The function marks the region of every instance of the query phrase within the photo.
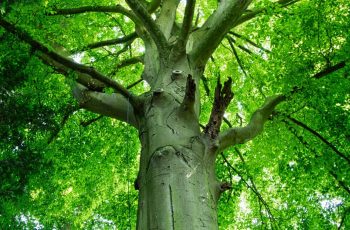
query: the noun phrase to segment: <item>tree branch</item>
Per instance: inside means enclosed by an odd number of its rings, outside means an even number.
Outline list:
[[[224,132],[219,134],[218,138],[218,142],[219,146],[218,151],[221,151],[231,146],[238,144],[242,144],[254,138],[263,131],[263,127],[266,122],[276,106],[287,98],[283,95],[278,95],[271,97],[267,98],[263,106],[254,112],[252,116],[248,125],[244,127],[231,128]]]
[[[154,12],[160,5],[162,1],[163,0],[154,0],[148,4],[147,8],[150,13]]]
[[[97,80],[92,78],[89,74],[79,73],[75,81],[87,87],[90,90],[94,91],[101,92],[107,87],[107,85]],[[57,72],[65,76],[69,76],[70,69],[63,65],[53,60],[48,56],[42,53],[37,54],[37,55],[45,64],[50,66]]]
[[[236,33],[232,31],[230,31],[229,34],[234,35],[234,36],[239,38],[247,42],[253,46],[264,51],[268,53],[271,53],[271,51],[266,49],[263,47],[257,44],[246,37]]]
[[[90,67],[76,63],[65,57],[51,50],[45,46],[41,43],[35,40],[27,33],[18,28],[0,17],[0,24],[4,29],[13,34],[17,36],[21,40],[29,44],[34,49],[39,51],[43,53],[53,60],[61,64],[70,69],[89,75],[93,78],[101,82],[114,89],[119,93],[125,97],[130,99],[131,103],[134,104],[135,97],[126,89],[121,85],[115,81],[105,76],[91,67]]]
[[[114,45],[123,43],[127,42],[132,41],[138,37],[138,36],[135,31],[134,33],[132,33],[123,37],[118,38],[104,41],[102,41],[90,44],[82,48],[80,51],[86,51],[84,50],[99,48],[105,46]]]
[[[225,155],[221,152],[220,154],[223,158],[227,165],[238,175],[246,186],[248,188],[256,195],[258,199],[264,206],[268,214],[268,216],[272,224],[275,219],[273,215],[269,206],[256,187],[252,177],[247,169],[246,170],[247,175],[248,179],[251,183],[251,185],[242,175],[228,160]],[[243,160],[243,164],[245,165],[245,163]],[[238,149],[235,150],[238,151]]]
[[[48,14],[49,16],[64,15],[69,15],[86,13],[93,12],[112,13],[120,13],[125,15],[134,21],[135,17],[135,15],[130,11],[122,6],[118,4],[114,6],[87,6],[75,8],[63,9],[57,9],[53,10],[56,12]]]
[[[229,1],[221,1],[216,11],[212,14],[201,28],[192,34],[191,41],[192,39],[192,49],[190,52],[190,56],[192,60],[196,63],[200,63],[204,64],[215,50],[220,43],[224,37],[237,22],[243,13],[245,11],[252,1],[250,0],[238,1],[240,0],[231,0]]]
[[[340,69],[345,67],[346,66],[346,62],[344,61],[342,61],[338,63],[325,69],[322,71],[314,75],[313,78],[314,78],[318,79],[323,77]]]
[[[118,64],[114,70],[108,75],[111,76],[112,76],[116,74],[119,70],[119,69],[135,64],[139,63],[143,63],[144,55],[140,56],[134,57],[127,59],[123,60],[119,63]]]
[[[159,54],[161,58],[165,58],[166,54],[166,53],[170,52],[168,50],[168,43],[164,35],[157,24],[155,22],[150,15],[146,9],[136,0],[126,0],[126,2],[142,23],[146,29],[149,33],[152,39],[155,43],[157,47],[158,51]]]
[[[316,150],[312,148],[310,144],[306,141],[304,139],[302,136],[298,135],[296,129],[285,119],[281,121],[286,124],[288,130],[294,135],[305,148],[309,150],[313,153],[315,157],[320,157],[319,153],[318,155],[316,151]],[[341,187],[350,195],[350,188],[343,182],[345,181],[340,180],[335,172],[331,170],[328,170],[328,172]]]
[[[334,151],[337,155],[345,160],[350,166],[350,161],[349,157],[348,157],[343,153],[338,150],[334,145],[327,140],[320,134],[319,133],[308,126],[300,121],[299,121],[295,119],[290,116],[287,116],[287,118],[295,124],[310,132],[312,134],[319,139]]]
[[[99,120],[104,117],[103,115],[99,115],[98,117],[91,119],[90,119],[86,121],[81,121],[80,124],[82,126],[85,128],[86,127]]]
[[[245,69],[241,60],[239,57],[237,52],[233,44],[234,40],[230,37],[228,35],[227,39],[231,48],[232,51],[236,59],[239,66],[243,72],[246,78],[248,76],[246,71],[245,70]]]
[[[156,21],[164,35],[167,40],[169,39],[174,28],[176,15],[176,11],[180,0],[165,0],[167,1],[162,1],[162,4],[160,13],[156,20]]]
[[[189,35],[192,25],[193,18],[194,14],[195,4],[196,6],[196,0],[187,0],[187,4],[186,5],[184,18],[182,23],[182,27],[176,45],[174,46],[176,50],[176,53],[181,53],[185,51],[186,45]]]
[[[55,140],[59,133],[63,128],[67,122],[70,116],[74,114],[74,112],[78,111],[80,108],[75,107],[71,105],[68,105],[66,108],[66,112],[65,110],[61,121],[59,125],[59,127],[55,128],[52,132],[49,138],[47,143],[50,144]]]
[[[233,26],[235,27],[241,24],[254,18],[260,14],[266,12],[266,8],[261,8],[263,9],[258,9],[250,11],[250,12],[245,14],[241,16],[239,20],[237,20],[236,24]],[[281,5],[279,6],[281,7],[286,7],[290,5],[300,1],[301,0],[280,0],[273,4]]]
[[[93,112],[106,116],[114,118],[128,123],[137,128],[137,122],[134,114],[134,110],[132,105],[128,99],[119,94],[113,93],[114,94],[109,94],[90,91],[85,87],[78,84],[73,90],[73,94],[79,103],[81,107]]]

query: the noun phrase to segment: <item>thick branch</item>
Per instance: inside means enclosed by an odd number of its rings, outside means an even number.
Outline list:
[[[123,37],[118,38],[104,41],[102,41],[90,44],[82,48],[81,51],[83,51],[89,49],[93,49],[105,46],[114,45],[124,43],[130,41],[132,41],[137,38],[137,34],[135,32],[133,33],[132,33]]]
[[[102,92],[107,86],[107,85],[97,80],[92,78],[91,76],[87,74],[79,73],[76,79],[77,82],[83,85],[88,88],[88,89],[93,91]],[[53,60],[48,56],[42,53],[37,54],[37,55],[45,64],[50,66],[57,72],[65,76],[69,76],[70,70],[70,69],[60,63]]]
[[[93,112],[106,116],[114,118],[128,123],[137,128],[137,124],[135,116],[133,107],[128,99],[119,94],[109,94],[90,91],[83,86],[78,84],[73,90],[73,94],[79,103],[81,107]]]
[[[126,0],[127,3],[136,15],[140,20],[146,29],[149,33],[152,39],[155,43],[158,49],[158,50],[160,57],[165,57],[165,55],[168,51],[168,44],[166,39],[159,27],[152,18],[148,12],[147,9],[144,8],[142,4],[136,0]]]
[[[320,134],[316,131],[311,128],[305,124],[289,116],[287,116],[288,119],[298,126],[303,128],[308,131],[312,134],[319,139],[334,151],[338,156],[342,158],[350,164],[350,160],[345,154],[341,152],[331,143],[327,140]]]
[[[232,83],[232,79],[230,77],[224,84],[224,85],[223,89],[219,78],[217,84],[215,91],[214,100],[212,109],[209,121],[205,128],[204,133],[209,137],[212,139],[215,139],[219,133],[224,114],[227,107],[231,101],[234,95],[231,90]]]
[[[221,151],[231,146],[238,144],[242,144],[254,138],[263,131],[263,127],[266,122],[276,106],[287,98],[283,95],[278,95],[271,97],[267,98],[263,106],[254,112],[252,116],[248,125],[244,127],[231,128],[224,132],[218,135],[218,141],[219,147],[218,151]]]
[[[125,97],[130,99],[133,104],[134,96],[126,89],[121,85],[115,81],[105,76],[91,67],[86,66],[76,63],[65,57],[51,50],[45,46],[41,43],[35,40],[27,33],[16,27],[0,17],[0,25],[9,32],[15,35],[20,39],[32,46],[32,48],[39,51],[43,53],[49,57],[53,60],[73,70],[90,75],[92,78],[96,79],[110,87],[114,89]]]
[[[165,0],[167,1],[162,1],[162,4],[160,13],[156,20],[156,21],[167,40],[169,40],[170,37],[174,28],[174,26],[176,26],[175,20],[176,16],[176,12],[178,5],[180,1],[178,0]]]
[[[193,45],[190,55],[192,60],[197,63],[205,63],[220,43],[224,37],[237,22],[243,13],[247,8],[251,2],[251,0],[237,1],[239,0],[232,0],[228,1],[221,1],[221,2],[217,10],[212,14],[201,28],[195,32],[191,38]]]
[[[143,55],[141,56],[134,57],[127,59],[123,60],[117,65],[117,69],[120,69],[127,66],[139,63],[142,63],[143,61],[144,56]]]
[[[196,0],[187,0],[186,8],[185,9],[185,13],[180,34],[178,38],[177,44],[175,46],[175,50],[176,48],[177,52],[182,53],[184,50],[185,52],[186,43],[189,36],[190,30],[191,30],[194,13],[195,6],[196,2]]]

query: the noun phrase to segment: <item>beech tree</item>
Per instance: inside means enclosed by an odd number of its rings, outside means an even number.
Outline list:
[[[302,229],[345,229],[350,226],[349,210],[350,123],[349,40],[349,1],[298,0],[254,1],[225,0],[217,1],[173,0],[77,1],[33,0],[29,1],[6,1],[0,4],[0,55],[1,89],[0,93],[1,155],[1,184],[0,224],[2,228],[109,229],[217,229]]]

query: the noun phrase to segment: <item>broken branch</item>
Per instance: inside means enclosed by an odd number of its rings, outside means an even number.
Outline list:
[[[205,134],[212,139],[214,139],[218,136],[225,111],[232,99],[234,95],[231,90],[232,83],[232,79],[230,78],[225,82],[223,88],[220,82],[220,78],[219,77],[215,91],[214,100],[212,109],[209,121],[204,131]]]

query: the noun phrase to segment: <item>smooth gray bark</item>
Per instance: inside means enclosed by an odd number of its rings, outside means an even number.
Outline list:
[[[198,120],[198,115],[195,111],[196,103],[187,103],[186,88],[188,75],[194,76],[194,79],[198,78],[197,73],[189,68],[185,60],[180,63],[173,63],[177,68],[166,68],[161,70],[163,80],[158,82],[155,90],[143,95],[144,106],[139,117],[140,131],[140,140],[142,144],[141,158],[139,175],[136,182],[139,193],[138,220],[137,229],[217,229],[217,203],[220,191],[220,184],[215,177],[215,155],[209,147],[210,141],[201,133]]]

